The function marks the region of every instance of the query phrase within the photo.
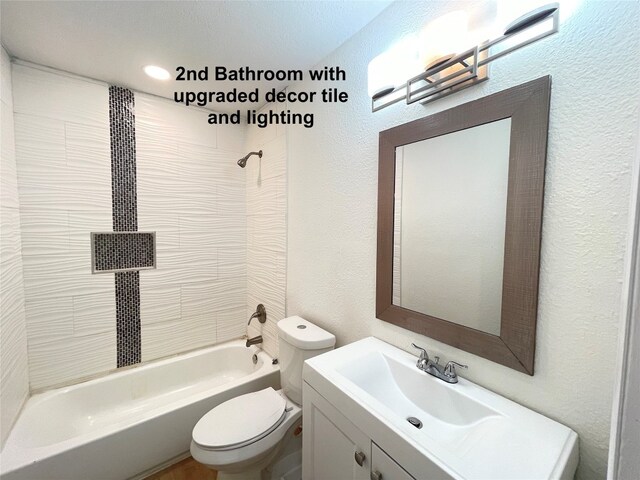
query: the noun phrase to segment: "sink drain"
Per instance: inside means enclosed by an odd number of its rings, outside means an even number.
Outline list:
[[[408,417],[407,420],[410,424],[419,429],[421,429],[423,425],[421,421],[418,418],[414,417]]]

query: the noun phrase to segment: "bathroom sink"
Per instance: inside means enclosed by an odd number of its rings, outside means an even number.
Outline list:
[[[497,412],[466,393],[466,389],[446,383],[416,368],[415,363],[407,363],[380,352],[369,352],[355,361],[338,368],[336,372],[365,392],[379,403],[405,420],[410,417],[415,417],[424,422],[437,422],[445,426],[465,427],[473,425],[493,417],[500,417]]]
[[[404,465],[419,465],[424,458],[444,472],[442,478],[494,479],[571,478],[577,465],[578,455],[577,435],[569,428],[461,377],[457,383],[449,384],[416,368],[417,357],[371,336],[306,361],[303,375],[305,382],[339,410],[393,458],[404,458]],[[413,476],[420,478],[420,470]]]

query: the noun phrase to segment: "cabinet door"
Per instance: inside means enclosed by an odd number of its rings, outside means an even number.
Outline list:
[[[303,480],[369,480],[370,472],[371,440],[334,407],[305,382],[303,388]]]
[[[376,444],[372,442],[371,469],[371,480],[416,480],[408,473],[397,463],[381,449]]]

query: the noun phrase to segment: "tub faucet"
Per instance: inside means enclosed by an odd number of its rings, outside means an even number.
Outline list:
[[[263,339],[261,335],[259,335],[257,336],[252,338],[248,338],[246,341],[246,347],[251,347],[249,346],[254,345],[259,344],[263,342]]]
[[[458,383],[458,377],[455,368],[456,366],[467,369],[467,366],[450,360],[444,367],[439,364],[439,357],[434,357],[435,363],[431,361],[427,352],[424,348],[412,343],[413,347],[420,350],[421,352],[420,356],[416,364],[417,368],[439,379],[451,384]]]
[[[258,304],[256,308],[256,310],[251,316],[248,322],[249,326],[251,322],[254,318],[258,318],[259,322],[263,325],[266,321],[266,319],[267,315],[266,310],[263,304]]]

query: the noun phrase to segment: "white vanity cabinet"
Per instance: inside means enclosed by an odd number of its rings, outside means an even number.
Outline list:
[[[416,480],[407,472],[392,458],[388,455],[374,443],[372,441],[371,470],[371,480]]]
[[[306,383],[303,383],[303,480],[369,480],[370,474],[371,440],[332,405],[328,402]]]
[[[320,395],[311,387],[306,382],[303,387],[303,432],[303,480],[416,480],[408,473],[336,408]]]
[[[462,378],[455,384],[447,383],[417,368],[416,357],[380,340],[370,337],[307,360],[303,368],[303,480],[473,480],[477,479],[508,480],[523,478],[534,480],[568,480],[574,477],[579,455],[577,436],[571,429]]]

